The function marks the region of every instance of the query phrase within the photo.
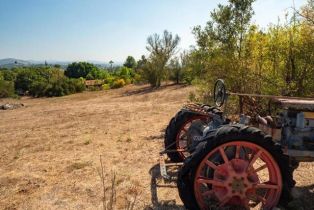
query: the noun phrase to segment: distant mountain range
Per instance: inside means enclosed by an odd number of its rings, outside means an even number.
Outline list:
[[[23,66],[30,66],[32,63],[31,62],[19,59],[10,58],[6,58],[4,59],[0,59],[0,67],[5,68],[9,68]]]
[[[28,60],[24,60],[13,58],[6,58],[4,59],[0,59],[0,68],[10,68],[28,66],[32,66],[45,65],[45,61]],[[73,62],[71,61],[47,61],[48,66],[49,65],[53,65],[57,64],[61,66],[62,68],[66,68],[67,65]],[[96,61],[85,61],[87,62],[95,64],[96,66],[103,67],[107,67],[111,66],[107,63]],[[116,66],[122,65],[122,63],[121,62],[117,62],[113,64]]]

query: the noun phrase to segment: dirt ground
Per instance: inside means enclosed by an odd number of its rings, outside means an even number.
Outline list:
[[[192,87],[169,85],[154,91],[147,86],[129,86],[116,90],[93,92],[88,92],[57,98],[46,98],[40,99],[24,98],[20,100],[2,100],[0,103],[9,102],[24,103],[24,107],[14,110],[0,111],[0,209],[102,209],[103,186],[99,173],[101,171],[100,155],[104,164],[107,201],[110,200],[111,188],[111,180],[115,175],[116,209],[125,209],[136,198],[135,209],[183,209],[174,183],[164,183],[160,180],[158,164],[159,152],[162,148],[164,131],[170,119],[187,99]],[[314,163],[303,163],[295,173],[295,178],[297,182],[297,193],[299,197],[295,202],[296,209],[314,209]]]

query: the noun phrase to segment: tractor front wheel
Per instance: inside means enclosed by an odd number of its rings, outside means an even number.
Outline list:
[[[281,201],[286,202],[290,194],[290,190],[294,184],[292,177],[292,170],[289,165],[289,160],[287,156],[283,155],[281,148],[275,145],[270,137],[264,135],[261,131],[256,128],[238,125],[228,125],[221,128],[214,133],[209,134],[207,141],[199,145],[195,152],[188,158],[179,173],[178,182],[179,194],[187,209],[206,209],[230,207],[241,207],[245,210],[259,206],[263,209],[271,209],[276,206]]]

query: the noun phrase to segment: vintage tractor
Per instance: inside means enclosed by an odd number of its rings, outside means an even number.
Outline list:
[[[285,206],[292,199],[291,191],[295,184],[293,177],[293,171],[298,167],[298,163],[304,161],[314,161],[314,99],[286,97],[263,95],[231,93],[227,91],[223,80],[218,80],[215,85],[214,94],[215,107],[197,104],[191,104],[184,107],[170,122],[167,128],[165,138],[165,150],[161,152],[160,166],[162,176],[167,179],[171,178],[167,175],[167,167],[173,165],[180,165],[177,180],[179,194],[186,208],[191,210],[198,209],[217,209],[221,208],[236,209],[248,209],[252,208],[271,209],[278,206]],[[224,105],[231,94],[244,97],[261,97],[270,99],[274,105],[279,108],[279,113],[274,116],[263,117],[259,116],[249,116],[241,115],[238,122],[232,122],[218,109]],[[165,153],[173,163],[166,164],[164,159]],[[249,125],[252,117],[255,117],[255,127]]]

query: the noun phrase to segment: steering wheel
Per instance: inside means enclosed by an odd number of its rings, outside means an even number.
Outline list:
[[[222,79],[218,79],[215,84],[214,89],[214,101],[217,107],[222,107],[225,102],[227,96],[226,89],[224,82]]]

